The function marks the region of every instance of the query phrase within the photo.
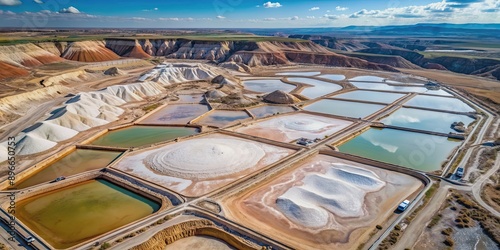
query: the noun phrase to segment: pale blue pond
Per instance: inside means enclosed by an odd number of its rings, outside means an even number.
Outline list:
[[[312,99],[325,95],[335,92],[342,89],[342,86],[341,86],[337,84],[327,82],[314,79],[297,77],[292,77],[287,79],[292,82],[298,82],[308,84],[314,86],[312,87],[307,87],[302,90],[300,94],[308,98]]]
[[[313,72],[308,72],[306,71],[302,72],[296,71],[292,71],[294,72],[284,72],[278,73],[275,75],[284,76],[313,76],[317,75],[322,73],[317,71]]]
[[[424,87],[408,86],[395,86],[382,83],[357,82],[351,81],[350,83],[354,85],[356,87],[360,89],[378,90],[385,91],[404,92],[411,93],[409,92],[422,93],[444,96],[452,96],[451,94],[441,89],[437,90],[430,90]]]
[[[392,129],[383,129],[371,128],[365,132],[346,142],[338,147],[340,152],[356,155],[367,158],[398,165],[422,171],[433,171],[441,169],[443,163],[456,147],[460,145],[462,141],[449,139],[445,137],[419,133],[405,131]]]
[[[471,107],[459,99],[455,98],[451,98],[445,97],[433,96],[419,95],[406,102],[405,105],[408,106],[416,107],[429,108],[449,111],[464,112],[474,112],[475,110]]]
[[[405,96],[405,94],[393,93],[381,92],[361,90],[357,90],[349,92],[333,96],[331,97],[334,98],[338,98],[352,100],[366,101],[384,103],[391,103],[404,96]]]
[[[331,80],[336,81],[341,81],[347,78],[343,75],[335,74],[325,74],[323,75],[317,76],[317,77]]]
[[[278,79],[260,79],[258,80],[249,80],[243,81],[244,88],[255,92],[267,93],[272,92],[277,90],[281,90],[286,92],[290,92],[297,87],[294,85],[285,83]]]
[[[260,106],[260,107],[249,109],[250,112],[257,118],[261,118],[277,114],[282,114],[292,112],[296,111],[295,110],[294,108],[287,106]]]
[[[335,115],[347,117],[358,118],[363,118],[368,116],[376,112],[385,107],[385,105],[371,104],[355,102],[337,100],[323,99],[307,106],[303,109],[310,111],[315,112]]]
[[[463,122],[466,126],[473,122],[475,119],[465,115],[460,115],[441,112],[430,111],[417,109],[407,108],[401,108],[387,117],[381,120],[384,124],[389,125],[397,126],[442,133],[457,132],[451,128],[451,124],[455,122]]]
[[[197,122],[197,123],[205,125],[209,125],[217,127],[223,127],[235,121],[250,118],[250,116],[244,111],[232,111],[220,110],[216,110],[211,113],[207,115]]]

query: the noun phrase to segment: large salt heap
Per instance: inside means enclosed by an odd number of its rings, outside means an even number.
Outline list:
[[[277,90],[265,96],[264,97],[264,101],[277,104],[293,104],[299,102],[300,102],[300,100],[294,96],[285,92],[280,90]]]
[[[144,81],[148,79],[153,79],[164,86],[172,85],[170,84],[175,83],[179,83],[189,81],[203,80],[207,80],[216,76],[208,67],[200,64],[187,63],[177,64],[162,64],[158,65],[152,70],[148,73],[142,76],[139,80]]]

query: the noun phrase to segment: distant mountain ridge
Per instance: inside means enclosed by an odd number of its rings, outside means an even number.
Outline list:
[[[401,36],[424,35],[431,35],[435,37],[460,36],[468,37],[470,36],[480,38],[488,37],[489,38],[500,38],[500,23],[487,23],[483,24],[477,23],[455,24],[445,23],[417,23],[419,24],[407,25],[370,26],[357,26],[335,27],[287,28],[265,29],[239,29],[239,30],[259,35],[272,35],[281,34],[288,35],[297,34],[320,35],[332,36],[333,35],[358,35],[389,36],[396,35]]]

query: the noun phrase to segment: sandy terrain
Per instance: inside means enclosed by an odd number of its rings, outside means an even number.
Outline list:
[[[353,123],[347,121],[319,116],[312,115],[301,113],[293,114],[274,117],[270,119],[246,125],[235,130],[237,132],[284,142],[289,142],[304,137],[310,139],[318,138],[322,139],[326,136],[333,134],[343,129]]]
[[[295,168],[275,179],[262,184],[237,196],[224,199],[223,203],[224,211],[227,217],[251,228],[258,229],[265,234],[272,236],[277,240],[298,249],[355,249],[359,243],[364,242],[375,225],[382,224],[388,217],[392,215],[395,207],[399,202],[418,190],[424,185],[413,177],[327,156],[321,155],[312,158]]]
[[[222,134],[213,134],[207,136],[183,141],[152,149],[137,151],[124,157],[114,168],[127,172],[132,175],[142,178],[176,191],[187,196],[201,196],[250,173],[254,172],[279,160],[293,153],[294,150],[282,148]]]
[[[167,246],[166,250],[170,249],[174,250],[175,249],[186,249],[209,250],[230,250],[235,249],[228,244],[216,238],[204,236],[194,236],[185,238],[178,240],[171,244]]]

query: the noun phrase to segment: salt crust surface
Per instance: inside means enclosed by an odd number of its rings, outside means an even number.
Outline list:
[[[287,190],[284,194],[277,198],[276,204],[281,213],[286,217],[295,223],[308,227],[315,228],[323,227],[327,225],[331,215],[342,217],[362,217],[365,213],[363,209],[365,197],[367,193],[381,190],[386,184],[373,172],[365,169],[338,163],[330,163],[322,161],[319,164],[331,164],[325,173],[311,173],[305,176],[299,185],[294,186]]]
[[[170,144],[161,147],[132,154],[125,157],[113,167],[172,189],[178,192],[185,192],[200,193],[236,178],[239,173],[251,168],[265,166],[273,163],[294,152],[293,150],[283,148],[222,134],[210,134],[202,137]],[[204,189],[197,192],[192,192],[197,186],[187,190],[194,183],[203,184]]]
[[[261,130],[269,131],[275,133],[284,134],[288,141],[294,140],[303,137],[311,139],[322,138],[325,136],[330,135],[352,124],[351,122],[342,120],[319,116],[300,113],[287,115],[276,117],[244,127],[237,129],[238,132],[252,134]]]

